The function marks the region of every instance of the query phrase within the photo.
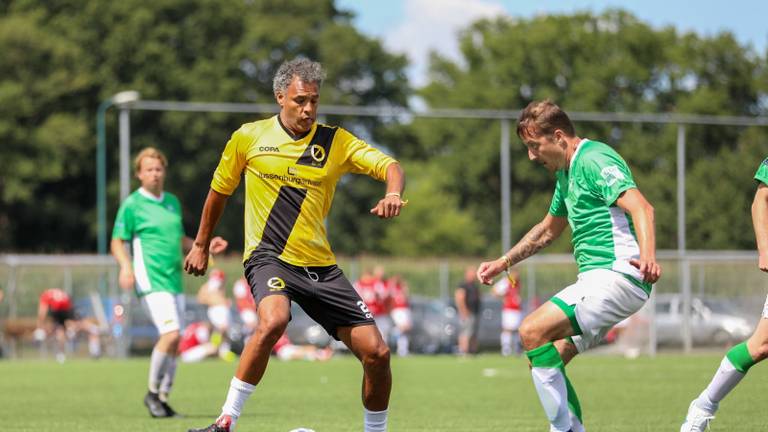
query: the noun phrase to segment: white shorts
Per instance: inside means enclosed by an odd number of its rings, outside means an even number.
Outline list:
[[[240,318],[242,319],[243,323],[250,327],[254,327],[257,322],[257,316],[255,311],[251,309],[245,309],[240,312]]]
[[[502,329],[508,331],[514,331],[518,330],[522,320],[522,313],[518,310],[505,309],[507,310],[502,310]]]
[[[181,318],[185,309],[185,297],[181,294],[172,294],[168,292],[153,292],[142,297],[142,302],[159,333],[161,335],[175,331],[179,331],[182,327],[182,323]]]
[[[575,331],[581,330],[581,335],[571,336],[579,352],[583,352],[599,343],[610,329],[615,325],[638,311],[648,299],[648,295],[640,288],[621,274],[607,269],[594,269],[579,274],[577,282],[567,287],[552,297],[551,301],[561,308],[570,319]]]
[[[215,328],[219,330],[224,329],[229,327],[230,323],[230,312],[229,308],[225,305],[208,306],[207,313],[208,318]]]
[[[391,311],[391,317],[396,327],[401,329],[405,328],[409,329],[412,327],[412,323],[411,310],[408,308],[396,308]]]

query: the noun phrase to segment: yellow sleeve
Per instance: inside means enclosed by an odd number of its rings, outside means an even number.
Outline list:
[[[250,142],[242,127],[233,133],[224,150],[218,165],[214,173],[210,188],[220,193],[227,195],[231,195],[239,185],[242,172],[245,168],[246,162],[247,147]]]
[[[345,130],[341,129],[339,131],[345,153],[345,164],[348,172],[368,175],[380,181],[385,181],[387,168],[391,164],[397,162],[394,158],[388,156],[379,150],[373,147],[364,141],[359,139]]]

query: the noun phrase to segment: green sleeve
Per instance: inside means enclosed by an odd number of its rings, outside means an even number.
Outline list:
[[[754,176],[754,179],[767,185],[768,185],[768,156],[760,165],[757,170]]]
[[[584,175],[593,193],[608,206],[613,205],[622,193],[627,190],[637,187],[634,181],[629,167],[620,155],[611,149],[611,151],[595,152],[587,163],[584,164]]]
[[[112,233],[112,238],[118,238],[124,240],[131,240],[133,237],[135,226],[135,221],[133,209],[131,204],[132,200],[129,196],[121,205],[118,211]]]

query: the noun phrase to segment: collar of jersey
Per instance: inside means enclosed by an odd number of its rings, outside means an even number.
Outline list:
[[[570,161],[569,167],[568,171],[570,171],[572,168],[577,156],[585,143],[591,140],[584,138],[579,143]]]
[[[153,194],[142,187],[141,186],[138,190],[138,191],[141,195],[153,201],[158,202],[163,202],[165,193],[163,191],[160,196],[161,197],[158,197],[154,195]]]
[[[284,126],[280,119],[280,115],[278,114],[275,116],[276,120],[280,126],[289,137],[294,141],[299,141],[305,138],[309,135],[315,130],[317,122],[314,122],[312,126],[308,131],[301,135],[294,136],[288,128]]]

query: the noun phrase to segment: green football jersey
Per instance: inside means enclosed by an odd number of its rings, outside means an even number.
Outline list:
[[[768,156],[760,165],[757,170],[754,176],[754,179],[768,185]]]
[[[572,240],[575,258],[580,272],[596,269],[609,269],[623,274],[647,292],[650,292],[650,285],[642,282],[642,276],[638,269],[630,264],[630,259],[638,259],[640,252],[631,216],[615,204],[621,193],[636,186],[631,173],[626,163],[618,153],[606,144],[585,139],[581,141],[571,159],[569,168],[558,170],[556,174],[556,185],[549,213],[555,216],[566,217],[572,230]]]
[[[133,251],[133,263],[136,282],[136,292],[140,296],[155,292],[168,292],[179,295],[182,291],[182,239],[184,235],[182,222],[180,201],[173,194],[166,192],[159,198],[140,188],[127,197],[120,207],[115,222],[112,237],[131,242]]]

